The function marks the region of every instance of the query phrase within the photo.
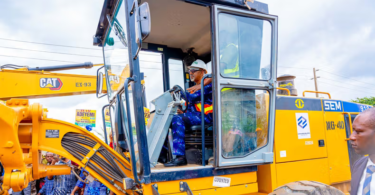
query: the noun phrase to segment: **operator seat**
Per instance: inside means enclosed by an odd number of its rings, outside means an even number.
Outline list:
[[[196,148],[201,149],[202,147],[202,130],[201,125],[195,125],[188,128],[186,129],[185,134],[185,144],[187,148]],[[205,146],[208,147],[213,146],[213,136],[212,125],[205,125]]]
[[[195,125],[188,128],[186,128],[185,135],[186,159],[187,157],[188,164],[201,164],[202,162],[202,126],[200,125]],[[212,125],[205,125],[205,149],[206,147],[205,158],[206,162],[207,162],[209,158],[214,154],[212,154],[213,144],[213,130]]]

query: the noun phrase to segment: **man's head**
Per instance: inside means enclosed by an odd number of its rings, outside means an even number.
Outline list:
[[[204,75],[205,74],[207,73],[206,66],[206,64],[201,60],[197,60],[192,63],[192,64],[189,68],[189,72],[191,81],[195,82],[196,83],[200,83],[201,80]]]
[[[370,154],[375,154],[375,107],[373,107],[359,114],[355,119],[353,123],[353,131],[351,135],[350,136],[351,143],[353,148],[354,148],[356,153],[364,155],[367,154],[372,155]]]
[[[51,163],[53,159],[54,155],[53,153],[49,152],[47,152],[46,155],[46,159],[48,163]]]

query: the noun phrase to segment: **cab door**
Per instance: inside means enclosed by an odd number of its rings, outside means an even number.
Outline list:
[[[273,142],[274,132],[275,110],[276,63],[277,57],[277,17],[269,15],[246,10],[214,5],[212,11],[213,24],[212,26],[214,34],[213,39],[213,55],[212,59],[213,63],[214,101],[215,108],[214,117],[214,124],[216,136],[215,151],[215,166],[222,167],[269,163],[273,161]]]
[[[144,114],[144,98],[142,82],[144,75],[140,69],[139,55],[141,48],[143,38],[147,36],[141,30],[140,17],[142,10],[149,13],[148,7],[147,3],[139,6],[138,0],[119,0],[114,2],[114,7],[110,14],[105,15],[109,23],[103,46],[103,51],[106,74],[109,101],[115,105],[115,112],[117,135],[118,149],[121,153],[125,150],[129,150],[131,156],[130,161],[132,168],[133,177],[136,183],[149,182],[150,168]]]
[[[349,157],[347,146],[348,148],[346,137],[347,139],[347,132],[345,126],[345,117],[343,113],[343,105],[342,101],[328,99],[330,100],[322,100],[323,104],[324,114],[324,119],[327,144],[328,162],[329,167],[330,183],[337,183],[351,180],[350,164]]]

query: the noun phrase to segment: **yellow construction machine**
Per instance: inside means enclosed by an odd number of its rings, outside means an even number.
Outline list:
[[[17,192],[26,187],[29,181],[51,175],[70,174],[70,166],[46,166],[40,164],[40,151],[49,151],[66,157],[88,170],[90,174],[117,194],[200,194],[284,194],[301,193],[340,194],[349,192],[350,166],[358,157],[352,151],[347,139],[351,132],[351,124],[355,116],[370,106],[343,101],[326,98],[313,98],[305,97],[306,90],[301,97],[296,96],[292,76],[279,77],[279,88],[276,76],[277,66],[277,41],[278,17],[268,14],[268,5],[255,1],[212,0],[105,0],[93,42],[103,50],[105,76],[98,72],[96,89],[98,93],[106,93],[109,103],[102,108],[108,108],[113,133],[114,149],[83,128],[58,120],[47,118],[40,103],[30,105],[27,99],[11,99],[0,105],[0,125],[1,129],[0,144],[0,160],[5,169],[4,182],[2,186],[3,194],[10,188]],[[185,89],[192,86],[187,69],[197,58],[206,62],[211,73],[204,76],[202,80],[212,78],[213,110],[213,124],[206,124],[204,119],[201,124],[189,127],[185,133],[186,154],[192,160],[185,166],[165,167],[159,158],[164,144],[168,146],[167,159],[173,159],[170,128],[172,117],[177,114],[177,108],[184,109],[186,100]],[[2,96],[29,98],[36,94],[48,94],[49,90],[63,89],[66,84],[55,77],[38,72],[29,77],[39,81],[38,91],[17,92],[17,78],[8,75],[6,81],[0,80]],[[161,77],[154,71],[143,71],[139,60],[147,57],[139,55],[141,51],[158,53],[161,61]],[[148,104],[145,98],[144,77],[148,77],[156,85],[163,85],[163,92],[159,92],[149,87],[147,93],[160,94]],[[145,107],[151,110],[150,119],[146,126]],[[80,89],[67,91],[60,95],[82,93]],[[0,73],[11,75],[14,71],[7,70]],[[202,106],[201,113],[203,118],[206,109]],[[30,80],[24,79],[24,84]],[[78,81],[73,84],[87,81]]]
[[[4,65],[0,66],[0,88],[2,89],[0,92],[0,100],[8,100],[12,98],[23,98],[27,99],[51,97],[90,94],[97,93],[97,76],[72,74],[58,73],[54,73],[54,71],[59,71],[77,69],[83,68],[88,69],[97,66],[103,66],[103,64],[94,64],[90,62],[87,62],[82,64],[76,64],[41,67],[30,67],[14,65]],[[103,92],[106,93],[106,85],[104,85]]]

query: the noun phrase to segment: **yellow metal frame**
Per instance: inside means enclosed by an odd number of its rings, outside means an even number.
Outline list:
[[[96,76],[81,75],[69,74],[57,73],[53,73],[45,71],[28,71],[27,69],[23,69],[11,70],[4,69],[0,71],[0,88],[3,90],[0,90],[0,100],[8,100],[12,98],[25,98],[29,99],[34,98],[41,98],[48,97],[65,96],[87,94],[91,94],[96,93],[97,80]],[[40,86],[40,80],[43,78],[59,78],[62,83],[62,87],[58,90],[51,90],[51,88],[43,87]],[[106,93],[106,80],[104,77],[103,82],[103,93]]]
[[[76,133],[87,136],[99,144],[93,148],[103,147],[107,150],[129,169],[131,168],[130,164],[118,153],[113,150],[95,135],[80,127],[63,121],[45,118],[43,118],[43,109],[41,105],[37,103],[30,105],[27,99],[13,99],[6,101],[6,104],[0,103],[0,113],[8,113],[0,115],[0,125],[2,128],[2,136],[0,136],[0,143],[3,145],[0,148],[0,160],[5,168],[3,191],[5,194],[11,188],[15,191],[19,191],[26,187],[30,181],[38,179],[46,176],[57,175],[70,174],[70,167],[66,166],[59,166],[53,165],[47,166],[40,163],[40,151],[48,151],[65,157],[77,163],[81,166],[85,166],[81,159],[77,159],[62,147],[61,141],[66,133]],[[125,194],[111,183],[104,179],[100,175],[90,168],[86,167],[90,174],[99,180],[117,194]],[[59,130],[59,138],[46,138],[46,130]],[[121,167],[122,171],[128,176],[132,175],[130,171]],[[116,181],[116,185],[121,186],[124,185]],[[100,167],[99,165],[92,161],[96,166]]]
[[[280,87],[277,88],[275,89],[287,91],[289,97],[290,95],[290,90],[286,88],[278,88]]]
[[[321,94],[325,94],[329,96],[329,99],[331,99],[331,97],[330,93],[326,92],[317,91],[313,91],[305,90],[307,91],[303,91],[303,97],[305,97],[305,93],[312,93]]]

